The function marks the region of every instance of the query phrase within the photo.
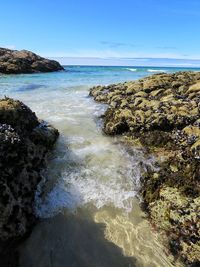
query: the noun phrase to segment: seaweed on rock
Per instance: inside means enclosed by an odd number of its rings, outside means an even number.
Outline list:
[[[167,233],[169,243],[169,247],[174,254],[178,256],[189,266],[200,266],[200,72],[179,72],[172,74],[157,74],[135,81],[105,86],[98,86],[91,88],[90,94],[97,101],[105,103],[110,105],[104,116],[104,124],[103,129],[105,133],[110,135],[119,134],[123,134],[126,141],[128,140],[130,144],[140,144],[145,150],[156,155],[159,168],[156,172],[149,170],[142,179],[141,193],[144,201],[144,206],[149,214],[150,220],[160,229]]]

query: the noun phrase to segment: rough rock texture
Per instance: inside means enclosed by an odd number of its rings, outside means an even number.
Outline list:
[[[38,183],[41,179],[40,172],[45,163],[47,153],[52,147],[58,136],[58,132],[56,129],[49,125],[39,121],[34,113],[25,105],[21,102],[8,98],[0,99],[0,254],[1,258],[0,262],[0,266],[10,266],[9,259],[13,263],[6,254],[10,253],[10,247],[12,247],[12,243],[24,236],[31,228],[35,220],[33,208],[34,195]]]
[[[104,132],[109,135],[124,134],[126,140],[130,143],[139,145],[145,148],[149,153],[153,153],[157,156],[159,168],[157,172],[149,170],[143,178],[141,192],[143,196],[145,206],[153,223],[160,229],[166,232],[169,238],[169,246],[174,254],[178,256],[189,266],[200,266],[200,73],[194,72],[180,72],[173,74],[158,74],[135,81],[105,86],[98,86],[91,89],[90,94],[97,101],[109,104],[109,107],[105,113],[104,118]]]
[[[28,73],[45,72],[49,72],[63,70],[63,67],[56,61],[43,58],[29,51],[25,50],[18,51],[16,50],[12,50],[4,48],[0,48],[0,73],[7,74],[13,74]]]

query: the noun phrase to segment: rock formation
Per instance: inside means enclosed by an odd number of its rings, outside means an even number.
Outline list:
[[[109,107],[104,115],[104,132],[110,135],[123,134],[127,143],[139,146],[149,152],[157,156],[157,163],[159,167],[158,171],[149,170],[142,179],[141,193],[144,200],[144,206],[148,212],[151,220],[154,225],[167,234],[171,251],[178,256],[189,266],[199,266],[200,262],[200,73],[196,72],[179,72],[174,74],[158,74],[135,81],[105,86],[97,86],[91,89],[90,94],[97,101],[109,104]]]
[[[46,59],[26,50],[16,51],[18,50],[12,50],[4,48],[0,48],[0,73],[7,74],[14,74],[27,73],[48,72],[63,70],[63,68],[57,61]]]
[[[13,260],[12,256],[10,258],[7,254],[12,255],[10,247],[12,248],[12,244],[17,240],[23,237],[31,228],[35,221],[33,206],[34,197],[37,186],[41,179],[40,172],[41,169],[44,165],[48,153],[52,148],[58,136],[58,131],[51,126],[44,122],[39,121],[34,113],[25,105],[21,102],[8,98],[0,99],[0,254],[1,258],[0,262],[0,266],[8,266]]]

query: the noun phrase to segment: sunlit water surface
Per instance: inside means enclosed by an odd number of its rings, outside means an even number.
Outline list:
[[[168,253],[157,234],[152,228],[140,208],[137,194],[140,187],[140,177],[146,168],[154,168],[154,157],[147,157],[140,151],[134,148],[127,148],[121,145],[119,137],[114,138],[103,135],[101,129],[101,121],[98,117],[105,111],[106,106],[95,103],[92,98],[88,97],[88,91],[91,86],[97,84],[105,84],[140,78],[153,72],[164,71],[162,69],[110,67],[67,67],[68,72],[53,73],[47,74],[0,76],[0,94],[20,99],[34,110],[39,118],[49,121],[60,131],[60,137],[54,151],[49,160],[48,168],[43,174],[43,179],[38,187],[35,204],[35,211],[42,221],[34,228],[32,233],[20,248],[20,267],[27,267],[107,267],[124,267],[128,266],[157,267],[180,266]],[[168,73],[178,69],[163,69]]]

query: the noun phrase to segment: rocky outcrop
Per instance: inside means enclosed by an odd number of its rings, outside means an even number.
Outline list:
[[[63,68],[57,61],[46,59],[26,50],[16,51],[18,50],[12,50],[4,48],[0,48],[0,73],[7,74],[14,74],[27,73],[48,72],[63,70]]]
[[[0,266],[9,266],[9,261],[12,260],[17,261],[7,255],[11,253],[10,249],[15,241],[23,237],[31,228],[35,221],[33,206],[35,192],[37,185],[41,179],[40,170],[45,164],[48,153],[52,148],[58,136],[58,131],[54,128],[46,123],[38,120],[35,114],[25,105],[21,102],[8,98],[0,99],[0,255],[1,257]]]
[[[200,73],[194,72],[179,72],[174,74],[158,74],[135,81],[105,86],[98,86],[91,89],[90,94],[97,101],[109,104],[109,107],[104,115],[104,125],[103,129],[105,133],[110,135],[123,134],[124,139],[127,143],[136,145],[157,156],[157,163],[160,168],[156,171],[150,170],[143,176],[141,191],[144,201],[144,206],[148,212],[151,220],[154,225],[167,234],[169,241],[169,246],[174,254],[178,256],[189,266],[199,266],[200,261]]]

